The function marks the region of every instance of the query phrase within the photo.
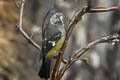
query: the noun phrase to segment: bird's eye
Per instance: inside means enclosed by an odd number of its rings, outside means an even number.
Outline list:
[[[57,13],[53,14],[53,15],[50,19],[51,24],[56,25],[64,25],[64,23],[63,14],[61,13]]]

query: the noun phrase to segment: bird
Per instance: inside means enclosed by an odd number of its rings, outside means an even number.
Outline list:
[[[51,10],[47,16],[47,17],[44,23],[45,23],[45,25],[42,29],[42,50],[41,52],[42,64],[41,68],[38,74],[38,77],[39,75],[41,79],[42,78],[46,79],[50,78],[50,72],[51,74],[50,70],[51,72],[50,68],[51,64],[51,59],[56,56],[56,54],[60,49],[62,45],[64,42],[66,34],[66,31],[64,25],[64,14],[60,12],[55,10]]]

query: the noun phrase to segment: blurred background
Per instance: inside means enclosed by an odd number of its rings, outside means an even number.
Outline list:
[[[39,61],[40,52],[27,41],[21,34],[17,29],[16,26],[18,24],[19,20],[19,10],[16,6],[16,2],[18,3],[18,7],[20,7],[20,1],[22,0],[0,0],[0,80],[36,80],[34,79],[39,71],[41,64]],[[87,64],[83,61],[80,60],[74,63],[66,72],[62,79],[63,80],[120,80],[120,43],[113,45],[111,43],[108,43],[104,44],[100,44],[98,45],[94,48],[90,50],[81,57],[81,59],[88,58],[88,60]],[[82,19],[76,26],[72,34],[67,47],[64,58],[68,60],[74,53],[82,48],[86,47],[88,43],[100,38],[100,37],[114,33],[120,29],[120,11],[113,11],[115,12],[95,13],[89,13],[84,15]],[[32,37],[34,41],[40,45],[41,45],[41,28],[43,21],[44,18],[47,12],[52,8],[54,4],[54,0],[26,0],[24,11],[24,15],[23,26],[25,32],[30,36],[34,33],[33,37]],[[56,3],[59,9],[65,16],[65,26],[67,30],[67,25],[76,11],[82,8],[87,5],[87,0],[56,0]],[[109,7],[116,6],[120,6],[120,0],[92,0],[92,7],[100,6]],[[38,77],[37,76],[38,80],[42,80]],[[61,67],[65,65],[63,64],[62,63]]]

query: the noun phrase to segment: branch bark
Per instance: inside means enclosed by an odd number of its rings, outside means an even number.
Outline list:
[[[21,33],[28,41],[29,42],[37,49],[40,51],[41,51],[41,48],[35,41],[30,38],[26,32],[25,33],[22,27],[23,25],[23,13],[25,1],[26,0],[22,0],[21,8],[20,9],[20,13],[19,24],[18,29]]]
[[[71,67],[70,66],[76,61],[79,60],[80,57],[90,49],[94,47],[96,45],[100,43],[107,43],[112,42],[110,43],[115,42],[116,42],[120,40],[120,34],[115,33],[115,34],[108,36],[103,37],[88,44],[89,45],[85,48],[83,48],[74,55],[71,59],[65,66],[65,67],[62,68],[59,74],[59,75],[61,79],[67,69]]]
[[[115,11],[120,10],[120,6],[115,6],[117,7],[109,7],[111,8],[102,7],[90,8],[88,11],[88,13],[98,13],[102,12]]]

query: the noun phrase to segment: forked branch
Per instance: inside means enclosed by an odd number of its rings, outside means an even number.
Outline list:
[[[19,22],[19,26],[17,26],[18,29],[21,33],[28,41],[29,42],[37,49],[40,51],[41,51],[41,47],[33,40],[29,37],[27,33],[23,30],[22,25],[23,27],[23,12],[24,8],[25,0],[22,0],[22,2],[20,10],[20,15]]]
[[[62,68],[59,74],[59,75],[61,79],[67,69],[71,67],[70,66],[77,60],[79,60],[80,57],[90,49],[94,47],[96,45],[102,43],[110,43],[108,42],[113,43],[118,42],[120,39],[120,34],[116,33],[115,34],[108,36],[103,37],[88,44],[89,45],[85,48],[83,48],[79,51],[73,56],[72,57],[70,61],[65,65],[66,66]]]

